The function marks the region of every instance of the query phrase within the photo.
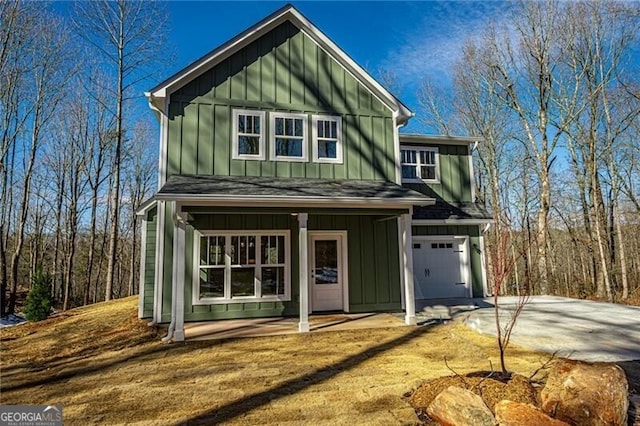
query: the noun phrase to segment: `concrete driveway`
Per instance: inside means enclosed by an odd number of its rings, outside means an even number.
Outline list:
[[[511,340],[513,343],[549,353],[557,352],[558,356],[588,361],[618,362],[640,360],[640,308],[623,305],[604,303],[552,296],[534,296],[518,318]],[[470,312],[464,312],[460,316],[467,325],[481,333],[496,334],[493,304],[492,298],[478,299],[476,305],[485,306]],[[513,297],[501,297],[499,302],[504,318],[509,318],[517,299]]]

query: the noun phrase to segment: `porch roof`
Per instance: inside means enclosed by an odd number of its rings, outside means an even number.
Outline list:
[[[435,199],[391,182],[374,180],[342,180],[268,177],[189,175],[172,175],[154,197],[157,200],[182,202],[223,203],[227,205],[250,203],[253,207],[265,204],[280,205],[332,205],[365,207],[431,205],[435,203]]]

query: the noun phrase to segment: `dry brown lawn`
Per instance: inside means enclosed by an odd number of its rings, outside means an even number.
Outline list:
[[[414,389],[424,380],[451,374],[444,362],[461,374],[498,365],[494,338],[480,335],[460,324],[345,331],[167,344],[159,342],[163,330],[155,330],[136,318],[137,298],[133,297],[72,310],[37,324],[26,324],[2,330],[0,354],[0,403],[5,404],[62,404],[65,425],[82,424],[290,424],[373,425],[414,424],[419,421],[404,395]],[[530,376],[548,357],[513,346],[509,349],[508,364],[513,371]]]

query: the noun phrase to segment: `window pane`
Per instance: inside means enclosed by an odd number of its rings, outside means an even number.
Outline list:
[[[225,237],[209,237],[209,265],[224,265]]]
[[[210,268],[208,269],[200,269],[199,276],[200,274],[200,298],[220,297],[224,297],[224,268]]]
[[[284,295],[284,267],[262,267],[262,277],[261,290],[263,296],[274,295]]]
[[[333,121],[331,121],[330,124],[331,128],[331,132],[329,133],[331,138],[336,138],[338,137],[337,132],[337,122]]]
[[[433,166],[422,166],[420,167],[421,171],[421,177],[424,179],[435,179],[435,167]]]
[[[253,133],[256,134],[260,134],[260,116],[254,116],[253,119]]]
[[[276,138],[276,155],[281,156],[302,157],[302,139],[294,139]]]
[[[401,150],[402,162],[402,163],[411,164],[415,164],[417,163],[416,158],[417,160],[417,152],[413,150]]]
[[[238,132],[243,133],[247,132],[246,131],[246,116],[244,115],[238,115]]]
[[[276,237],[270,236],[261,236],[261,242],[262,264],[277,264],[278,262],[277,240]]]
[[[230,252],[231,259],[231,263],[236,265],[240,263],[239,260],[239,237],[235,236],[231,236],[231,254]]]
[[[433,165],[437,164],[436,163],[435,159],[436,155],[436,153],[432,151],[430,151],[428,157],[428,164]]]
[[[314,267],[315,277],[315,284],[332,284],[338,282],[337,253],[337,240],[317,240],[314,245],[315,255],[315,263]]]
[[[337,143],[336,141],[318,141],[318,158],[327,158],[336,159],[337,155],[336,151]]]
[[[208,265],[208,237],[201,237],[200,240],[200,265]]]
[[[303,137],[303,120],[301,119],[295,119],[295,136]]]
[[[238,155],[259,155],[259,137],[255,136],[238,136]]]
[[[322,120],[318,120],[317,123],[317,136],[320,138],[324,138],[325,136],[325,127],[324,125],[326,122]]]
[[[274,130],[276,135],[283,135],[284,133],[284,119],[282,118],[275,118],[275,130]]]
[[[403,165],[402,168],[402,178],[409,179],[416,178],[416,168],[415,166],[411,166]]]
[[[243,265],[248,264],[256,264],[255,257],[256,252],[255,241],[255,236],[241,236],[233,238],[238,238],[238,245],[239,256],[238,263]]]
[[[277,238],[278,258],[278,263],[282,264],[286,263],[285,254],[285,237],[283,236],[279,236],[275,238]]]
[[[246,296],[255,296],[255,267],[245,267],[243,268],[231,268],[231,297]]]

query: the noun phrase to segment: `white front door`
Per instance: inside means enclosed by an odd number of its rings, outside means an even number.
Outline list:
[[[413,248],[415,295],[416,299],[443,298],[456,298],[471,297],[469,280],[470,272],[469,254],[467,248],[467,242],[465,238],[451,238],[441,237],[436,239],[414,239]]]
[[[343,310],[345,281],[343,253],[344,234],[338,233],[310,232],[310,259],[311,311],[315,312],[322,311]]]

